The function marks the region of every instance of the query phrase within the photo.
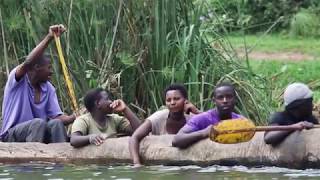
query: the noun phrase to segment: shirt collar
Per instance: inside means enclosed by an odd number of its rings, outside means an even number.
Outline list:
[[[40,83],[40,86],[41,92],[46,93],[48,89],[47,82],[45,83]],[[31,84],[28,74],[26,76],[27,82],[30,88],[33,89],[34,89],[32,85]]]
[[[214,107],[213,111],[212,111],[214,116],[217,117],[217,118],[220,122],[220,118],[219,113],[216,107],[215,109]],[[231,119],[236,119],[237,117],[237,115],[233,112],[231,112]]]

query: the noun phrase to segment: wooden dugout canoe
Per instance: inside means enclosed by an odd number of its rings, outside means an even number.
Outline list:
[[[243,165],[247,166],[264,165],[270,166],[271,165],[294,168],[320,168],[320,129],[313,129],[292,133],[279,147],[273,147],[265,144],[263,140],[263,133],[257,133],[251,141],[237,144],[221,144],[215,143],[207,139],[199,142],[187,149],[183,150],[178,149],[171,146],[172,136],[148,136],[140,143],[140,153],[145,163],[151,165],[155,164],[174,165],[195,165],[206,166],[215,164],[224,165]],[[69,145],[69,143],[44,144],[38,143],[0,143],[0,162],[5,163],[17,163],[33,161],[41,161],[63,163],[81,164],[86,163],[104,164],[113,163],[131,163],[128,147],[128,141],[129,137],[109,139],[100,146],[96,146],[92,145],[76,149]]]

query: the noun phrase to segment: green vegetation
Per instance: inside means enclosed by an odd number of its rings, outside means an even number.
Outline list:
[[[319,27],[320,27],[319,23],[320,23],[318,16],[310,10],[302,9],[296,14],[292,17],[290,24],[290,30],[289,34],[294,37],[300,36],[305,37],[311,36],[315,37],[319,37],[320,33]]]
[[[290,25],[292,26],[292,22],[295,22],[295,17],[299,18],[298,22],[297,26],[293,26],[294,29],[300,25],[298,24],[310,24],[315,18],[309,18],[312,16],[317,17],[320,13],[320,1],[316,0],[245,0],[211,0],[207,1],[209,5],[206,9],[207,13],[206,17],[208,22],[215,22],[217,18],[224,23],[226,28],[230,31],[241,30],[245,30],[248,32],[259,32],[264,31],[270,27],[270,26],[274,25],[273,30],[279,32],[286,32],[291,28]],[[305,32],[308,34],[296,34],[299,35],[315,35],[311,32]],[[305,29],[306,27],[299,26],[301,30],[301,28]],[[305,22],[299,21],[299,20],[303,20]],[[307,13],[305,13],[307,9]],[[306,15],[308,16],[306,19]]]
[[[259,61],[257,60],[251,60],[250,63],[254,72],[261,76],[269,78],[271,87],[270,87],[273,91],[274,106],[280,108],[282,105],[282,101],[281,96],[285,87],[289,84],[293,82],[302,82],[308,84],[314,91],[314,96],[315,102],[317,105],[320,101],[320,71],[319,73],[320,63],[317,61],[305,61],[295,62],[272,60]]]
[[[315,92],[315,103],[320,103],[320,79],[319,81],[320,73],[319,69],[320,67],[320,63],[318,62],[320,54],[320,43],[318,38],[295,38],[278,34],[256,35],[250,35],[242,36],[238,34],[232,35],[227,37],[227,38],[235,49],[242,49],[245,47],[244,42],[246,43],[246,47],[253,50],[255,52],[261,52],[280,53],[295,52],[304,53],[302,54],[313,56],[315,60],[304,60],[294,61],[278,59],[272,59],[268,58],[264,60],[250,59],[249,62],[253,72],[260,76],[269,80],[270,82],[270,90],[272,88],[273,106],[277,108],[281,108],[281,95],[288,84],[294,82],[302,82],[308,84]]]
[[[227,38],[235,49],[243,48],[245,47],[244,42],[245,42],[248,49],[253,48],[254,51],[273,52],[299,52],[308,54],[314,56],[320,56],[320,43],[319,38],[295,38],[279,34],[256,35],[246,35],[244,36],[239,34],[235,34],[227,37]]]
[[[68,1],[63,0],[21,1],[3,0],[0,4],[2,16],[1,22],[4,27],[2,34],[4,40],[0,46],[4,53],[1,64],[3,72],[8,69],[6,63],[11,68],[19,63],[47,32],[49,25],[56,23],[61,23],[67,25],[68,31],[62,38],[62,43],[68,66],[71,72],[75,87],[77,96],[80,100],[87,89],[102,86],[114,93],[116,97],[122,97],[127,102],[134,106],[136,111],[144,116],[154,111],[163,104],[162,93],[165,87],[173,82],[182,82],[187,85],[190,98],[200,109],[207,109],[213,106],[209,97],[215,84],[224,80],[232,81],[237,87],[239,102],[237,110],[262,124],[272,109],[270,105],[272,101],[266,79],[256,76],[238,60],[234,58],[231,49],[214,29],[218,29],[213,26],[208,30],[200,20],[206,3],[199,2],[195,5],[193,1],[179,0],[147,1],[112,1],[106,0],[90,1],[86,0]],[[70,108],[59,63],[54,61],[55,78],[53,80],[57,90],[62,106],[67,112]],[[55,47],[53,45],[48,53],[56,57]],[[210,47],[212,40],[219,48]],[[213,34],[209,43],[207,37],[208,33]],[[224,24],[220,23],[215,25],[223,28]]]
[[[292,0],[242,0],[224,1],[220,0],[200,1],[176,0],[148,1],[138,0],[134,1],[86,0],[32,0],[28,1],[16,0],[2,0],[0,4],[1,48],[0,63],[0,88],[2,88],[8,71],[24,59],[24,58],[46,33],[49,25],[59,23],[65,24],[69,30],[61,38],[68,67],[71,72],[75,87],[77,96],[80,100],[88,89],[101,86],[111,91],[117,97],[123,98],[127,102],[131,104],[140,115],[145,117],[163,104],[162,92],[166,86],[173,82],[183,82],[187,86],[190,100],[203,110],[213,107],[209,97],[214,86],[218,83],[225,80],[231,81],[237,86],[239,102],[236,107],[239,112],[254,119],[258,123],[263,124],[271,111],[280,107],[279,95],[287,84],[294,81],[306,82],[316,89],[318,88],[317,61],[308,61],[295,64],[287,62],[265,61],[243,61],[234,56],[236,50],[244,47],[244,36],[240,34],[233,34],[232,30],[239,30],[243,32],[278,30],[284,34],[262,36],[256,35],[245,36],[246,47],[258,51],[273,52],[296,51],[318,57],[320,53],[320,44],[318,39],[308,38],[294,38],[288,35],[290,22],[297,33],[305,29],[303,23],[290,19],[304,8],[316,15],[319,1],[305,0],[295,4]],[[54,61],[55,76],[53,80],[62,106],[65,111],[70,111],[68,97],[58,61]],[[48,52],[55,59],[57,58],[54,43]]]

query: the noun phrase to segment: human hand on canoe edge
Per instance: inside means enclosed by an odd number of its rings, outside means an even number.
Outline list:
[[[299,122],[291,125],[297,128],[297,130],[309,129],[313,128],[314,124],[310,122],[306,121],[301,121],[303,122]]]
[[[96,145],[97,146],[101,145],[107,137],[105,136],[107,135],[101,134],[91,134],[93,135],[89,135],[89,143],[92,144]]]
[[[203,138],[205,138],[209,137],[211,132],[212,128],[213,125],[209,125],[209,126],[199,132],[201,133]]]

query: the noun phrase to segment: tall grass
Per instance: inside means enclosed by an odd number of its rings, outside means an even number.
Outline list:
[[[12,59],[9,64],[11,68],[17,64],[15,60],[24,57],[44,35],[51,24],[60,23],[68,25],[68,31],[62,38],[62,43],[65,47],[67,63],[75,84],[77,97],[81,99],[86,90],[98,86],[103,86],[132,105],[137,112],[144,116],[154,111],[163,104],[163,89],[173,82],[184,82],[188,89],[189,99],[204,110],[213,107],[210,96],[213,88],[218,82],[226,80],[233,82],[236,86],[238,99],[237,110],[245,115],[262,124],[271,110],[269,105],[271,100],[270,94],[266,80],[252,73],[248,67],[244,66],[235,58],[232,48],[225,42],[223,37],[214,31],[215,27],[204,28],[200,19],[203,14],[204,2],[194,5],[192,1],[182,0],[145,1],[141,0],[131,1],[87,0],[67,1],[63,0],[21,1],[2,0],[0,4],[0,8],[4,9],[3,16],[6,41],[4,46],[8,48],[8,59]],[[64,85],[63,79],[58,61],[54,61],[55,76],[54,80],[62,106],[67,112],[70,107]],[[56,53],[53,45],[50,52],[54,58]],[[215,35],[208,40],[207,33]],[[223,26],[223,24],[216,24],[213,26]]]

